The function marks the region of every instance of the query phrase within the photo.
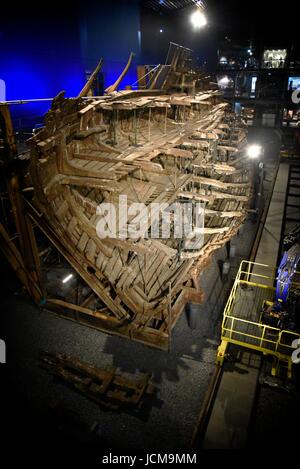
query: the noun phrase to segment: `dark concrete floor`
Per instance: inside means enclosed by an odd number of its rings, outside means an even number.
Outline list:
[[[228,280],[223,282],[220,275],[220,266],[226,255],[226,247],[215,252],[211,264],[200,277],[205,294],[203,305],[191,307],[195,322],[193,330],[189,327],[186,314],[182,314],[172,333],[172,344],[170,354],[117,337],[109,336],[97,331],[57,317],[45,311],[40,312],[30,299],[20,293],[20,288],[15,287],[7,266],[2,266],[1,303],[1,317],[3,325],[0,331],[0,337],[6,339],[8,364],[7,391],[12,395],[7,410],[10,422],[17,420],[17,425],[28,430],[28,420],[37,432],[44,431],[44,427],[40,429],[41,420],[45,420],[48,430],[60,432],[77,442],[88,442],[96,438],[96,444],[101,444],[110,448],[161,450],[189,449],[195,424],[214,366],[219,339],[223,308],[241,259],[248,257],[257,226],[248,220],[233,243],[237,246]],[[104,410],[83,397],[76,391],[56,380],[39,367],[38,355],[40,350],[69,353],[99,367],[115,366],[120,370],[133,373],[139,370],[152,373],[152,381],[159,386],[158,399],[148,400],[143,412],[139,415]],[[267,170],[268,187],[272,178],[272,167]],[[91,435],[91,429],[97,423],[97,435]],[[48,426],[50,413],[52,420]]]
[[[256,226],[248,221],[236,241],[236,256],[233,261],[231,271],[227,282],[223,283],[220,276],[220,263],[226,258],[226,248],[216,251],[211,264],[202,275],[201,283],[205,291],[205,302],[199,306],[192,306],[195,322],[194,329],[189,328],[186,314],[182,314],[172,333],[172,344],[170,353],[157,350],[114,336],[109,336],[97,331],[57,317],[45,311],[41,312],[31,302],[28,298],[12,293],[7,289],[2,295],[2,314],[6,316],[7,334],[7,362],[13,364],[12,388],[17,389],[27,397],[27,402],[38,410],[54,405],[67,408],[76,414],[77,421],[84,425],[84,432],[78,430],[79,440],[94,423],[98,423],[98,434],[101,440],[108,441],[111,446],[125,448],[150,448],[154,450],[185,448],[189,448],[196,420],[213,370],[220,333],[220,324],[223,307],[241,258],[247,257],[253,238]],[[119,370],[133,373],[140,370],[152,373],[153,380],[159,387],[159,399],[148,401],[148,407],[140,417],[126,413],[119,413],[103,410],[64,384],[55,380],[45,371],[39,368],[38,359],[39,350],[68,353],[100,367],[116,366]]]

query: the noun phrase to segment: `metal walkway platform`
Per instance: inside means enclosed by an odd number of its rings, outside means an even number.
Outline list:
[[[281,238],[285,208],[288,184],[289,180],[289,165],[286,163],[281,163],[278,170],[276,179],[269,207],[258,247],[254,260],[256,263],[260,263],[272,266],[276,265],[277,258],[280,247]],[[257,271],[259,274],[259,267]]]
[[[221,344],[218,349],[217,366],[200,415],[193,442],[194,447],[221,449],[240,449],[246,447],[261,367],[265,355],[273,355],[273,374],[281,362],[285,364],[288,375],[291,375],[292,361],[291,363],[292,343],[295,338],[300,338],[299,334],[270,327],[260,322],[260,316],[264,300],[273,301],[275,296],[275,265],[281,254],[283,238],[299,219],[300,207],[300,188],[298,184],[299,168],[282,162],[278,170],[270,202],[258,243],[254,258],[255,262],[246,261],[242,262],[224,310],[221,337]]]
[[[202,449],[238,449],[246,446],[249,426],[250,428],[253,404],[255,399],[258,381],[262,360],[261,355],[243,350],[234,349],[234,363],[225,363],[214,404],[202,444]]]
[[[260,352],[265,355],[271,355],[281,362],[285,362],[290,375],[292,366],[291,356],[293,349],[292,344],[294,340],[300,338],[300,334],[288,330],[284,330],[261,323],[260,318],[264,300],[273,302],[275,298],[274,275],[274,270],[263,264],[259,264],[248,261],[242,261],[223,314],[222,330],[221,335],[222,342],[219,348],[218,359],[221,365],[222,364],[227,346],[229,343]],[[292,282],[296,287],[300,286],[296,282]],[[259,269],[261,273],[253,272]]]

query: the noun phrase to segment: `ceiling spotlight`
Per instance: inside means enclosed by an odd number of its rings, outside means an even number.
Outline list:
[[[219,85],[224,86],[228,85],[230,81],[228,77],[229,76],[226,76],[222,77],[219,81]]]
[[[162,28],[158,31],[161,33],[163,33],[163,29]]]
[[[207,20],[203,12],[199,9],[197,9],[191,16],[191,22],[195,28],[199,29],[203,27],[207,24]]]
[[[247,156],[250,158],[255,159],[259,157],[261,155],[262,151],[262,146],[258,144],[252,144],[247,147]]]
[[[64,284],[70,281],[73,276],[72,272],[71,274],[68,275],[62,279],[62,283]]]

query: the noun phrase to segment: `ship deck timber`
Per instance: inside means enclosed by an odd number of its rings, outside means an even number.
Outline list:
[[[30,182],[34,188],[34,195],[26,204],[29,215],[91,289],[90,299],[83,304],[70,304],[58,299],[46,297],[47,306],[59,314],[107,332],[119,335],[164,349],[169,348],[171,331],[187,302],[199,303],[203,301],[203,292],[199,283],[199,273],[205,268],[214,250],[222,246],[236,234],[247,215],[251,193],[251,168],[242,154],[246,141],[246,131],[231,113],[217,90],[211,90],[204,86],[197,90],[197,80],[193,77],[193,94],[189,95],[183,84],[179,93],[173,82],[163,89],[131,90],[110,93],[101,97],[67,99],[61,94],[53,102],[52,107],[46,116],[46,126],[31,139],[30,170]],[[189,240],[140,238],[136,240],[115,238],[100,239],[97,235],[96,226],[99,219],[97,208],[102,202],[109,202],[117,206],[120,195],[126,195],[129,202],[172,204],[177,201],[202,201],[205,205],[204,244],[197,249],[191,248]],[[172,67],[173,77],[187,80],[188,74]],[[133,215],[129,223],[136,221]]]

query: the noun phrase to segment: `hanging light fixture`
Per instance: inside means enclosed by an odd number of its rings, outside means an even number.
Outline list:
[[[200,29],[206,25],[207,23],[207,19],[202,9],[198,8],[197,9],[197,10],[193,12],[190,18],[192,24],[195,29]]]

